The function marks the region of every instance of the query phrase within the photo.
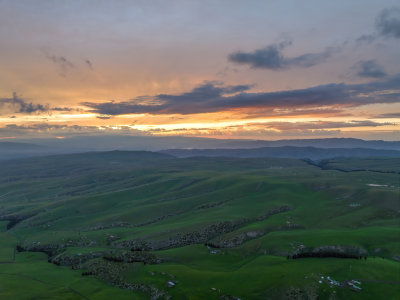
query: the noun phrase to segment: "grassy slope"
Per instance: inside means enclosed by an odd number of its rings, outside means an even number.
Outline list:
[[[263,232],[259,236],[231,249],[224,249],[215,255],[202,245],[193,245],[154,252],[167,260],[159,265],[133,264],[123,276],[126,281],[152,284],[167,291],[173,298],[210,299],[219,295],[210,288],[221,289],[221,293],[230,294],[247,299],[283,298],[287,290],[298,288],[311,295],[316,293],[325,298],[332,297],[334,290],[339,299],[376,299],[381,295],[390,300],[399,291],[398,286],[386,282],[399,280],[399,263],[391,259],[400,255],[398,175],[389,173],[324,171],[300,161],[287,159],[249,159],[211,158],[175,159],[157,154],[114,152],[105,154],[91,154],[44,158],[6,164],[0,171],[0,216],[22,216],[33,215],[5,233],[6,222],[2,222],[0,261],[12,259],[13,247],[19,239],[22,245],[73,242],[66,252],[74,255],[91,251],[99,251],[113,247],[107,241],[107,234],[118,236],[122,240],[142,239],[160,244],[183,233],[197,232],[212,224],[224,221],[245,221],[235,230],[209,239],[230,240],[250,232]],[[19,253],[16,263],[0,265],[1,281],[0,296],[12,295],[15,299],[27,297],[23,290],[15,289],[20,276],[27,276],[27,286],[32,285],[34,293],[51,298],[81,297],[64,286],[68,285],[93,299],[102,299],[116,292],[120,299],[133,293],[109,286],[93,278],[80,276],[80,272],[46,263],[44,254]],[[310,247],[330,245],[345,245],[362,247],[370,253],[368,261],[333,259],[307,259],[292,261],[280,256],[292,251],[300,244]],[[347,289],[332,289],[325,283],[319,285],[317,274],[329,275],[338,280],[359,278],[383,282],[363,282],[363,293],[354,293]],[[291,210],[272,215],[264,220],[256,219],[273,209],[285,205],[290,206]],[[386,170],[399,162],[394,159],[372,163]],[[171,290],[164,285],[171,273],[179,283]],[[298,224],[299,229],[289,229],[286,224]],[[338,165],[346,163],[336,159],[332,164]],[[39,284],[28,276],[47,282]],[[371,187],[370,182],[387,186]],[[145,297],[140,293],[135,293],[135,297]],[[85,241],[78,246],[72,244]]]
[[[41,253],[28,253],[17,254],[16,262],[12,264],[6,264],[0,265],[0,299],[84,299],[79,293],[92,299],[109,299],[114,297],[116,299],[132,299],[132,292],[116,288],[108,285],[94,278],[82,278],[81,274],[66,267],[58,267],[55,265],[47,263],[46,255]],[[147,299],[146,295],[139,293],[134,293],[135,299]]]
[[[400,279],[392,276],[398,272],[398,264],[392,261],[380,259],[372,259],[368,261],[331,259],[312,259],[288,261],[284,258],[274,256],[260,255],[243,259],[236,257],[240,254],[209,255],[206,250],[195,246],[190,246],[183,249],[166,250],[164,254],[167,258],[173,256],[173,262],[154,266],[138,266],[135,274],[130,274],[133,278],[138,275],[153,282],[162,281],[163,277],[162,273],[173,273],[178,283],[177,288],[170,293],[179,300],[181,295],[193,294],[193,299],[217,299],[218,294],[212,290],[213,287],[221,290],[221,294],[231,294],[246,299],[277,299],[286,297],[284,291],[290,290],[291,287],[299,287],[310,294],[320,294],[323,299],[335,291],[339,299],[393,299],[400,291],[399,286],[393,286],[390,282]],[[335,288],[331,289],[325,280],[322,285],[318,284],[321,275],[330,276],[337,280],[344,280],[350,278],[362,279],[364,291],[361,295],[342,288]],[[379,283],[366,281],[368,280],[382,281]],[[149,271],[156,273],[152,276]]]

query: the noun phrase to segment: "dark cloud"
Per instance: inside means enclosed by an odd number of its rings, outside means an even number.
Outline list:
[[[5,113],[13,112],[16,113],[27,113],[29,114],[39,112],[47,112],[49,109],[48,105],[36,104],[31,103],[33,102],[28,102],[23,99],[18,97],[16,93],[14,91],[12,98],[0,98],[0,114]]]
[[[43,50],[43,52],[46,58],[51,61],[58,66],[59,70],[59,74],[64,77],[66,76],[68,71],[73,68],[74,68],[74,64],[68,60],[68,59],[63,56],[59,56],[52,54],[48,53],[47,51]]]
[[[81,111],[80,109],[68,107],[54,107],[49,109],[52,111],[64,111],[68,112],[75,111]]]
[[[354,69],[355,69],[357,73],[356,73],[359,77],[372,78],[382,78],[387,76],[387,75],[384,70],[381,66],[377,64],[375,60],[364,60],[357,62],[353,68]]]
[[[279,92],[264,92],[254,93],[248,92],[250,85],[225,86],[214,82],[207,82],[189,92],[176,95],[163,94],[157,95],[152,98],[151,104],[147,105],[142,101],[139,105],[137,99],[121,102],[112,101],[100,103],[86,102],[81,104],[91,108],[91,112],[97,113],[101,115],[115,115],[140,113],[159,114],[190,114],[214,112],[240,108],[273,109],[314,109],[324,107],[338,108],[358,106],[379,103],[400,103],[400,94],[398,90],[400,86],[400,74],[385,79],[361,84],[330,84],[317,86],[304,89],[277,91]]]
[[[171,114],[175,113],[182,114],[188,114],[201,112],[216,111],[220,109],[210,109],[214,103],[221,101],[227,94],[226,98],[234,97],[234,94],[240,93],[250,89],[253,86],[249,85],[223,86],[222,84],[214,82],[207,82],[202,85],[193,89],[192,91],[178,95],[161,94],[154,97],[142,96],[129,101],[121,102],[112,101],[103,103],[84,102],[83,105],[93,108],[92,112],[98,113],[102,115],[115,115],[140,113]],[[151,104],[143,104],[145,101]]]
[[[89,59],[85,59],[85,63],[90,70],[93,70],[93,64],[92,63]]]
[[[257,68],[275,70],[279,70],[288,69],[294,67],[308,68],[324,62],[334,53],[339,50],[338,48],[330,47],[319,53],[307,53],[296,57],[288,58],[283,55],[282,50],[292,43],[289,41],[285,41],[278,44],[273,44],[261,49],[256,50],[252,52],[241,52],[241,51],[233,53],[228,56],[228,60],[235,63],[247,65],[253,68]]]
[[[376,27],[380,35],[388,37],[399,38],[400,38],[400,8],[397,7],[389,9],[386,9],[381,12],[377,18],[376,23]]]
[[[375,117],[378,118],[400,118],[400,112],[396,113],[389,113],[381,114]]]
[[[400,7],[394,7],[392,8],[383,10],[379,14],[376,19],[375,26],[375,33],[365,34],[356,39],[356,42],[361,43],[371,43],[380,37],[385,37],[400,38]]]
[[[245,64],[249,65],[254,68],[263,68],[275,70],[285,68],[285,60],[280,51],[287,45],[281,44],[276,45],[271,45],[261,49],[256,50],[250,53],[246,52],[237,52],[233,53],[228,56],[228,60],[240,64]]]
[[[109,119],[113,118],[111,117],[113,116],[103,115],[99,115],[95,117],[99,119],[105,119],[103,120]]]
[[[16,92],[13,92],[12,98],[0,98],[0,115],[11,113],[20,113],[24,114],[41,113],[46,113],[50,114],[54,111],[63,112],[82,111],[82,109],[73,108],[69,107],[50,107],[49,104],[35,104],[17,96]],[[17,116],[12,116],[13,119]]]

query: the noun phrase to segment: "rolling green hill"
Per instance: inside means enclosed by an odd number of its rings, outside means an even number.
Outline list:
[[[288,299],[395,299],[400,292],[400,216],[398,158],[338,159],[324,161],[324,167],[295,159],[273,158],[222,158],[210,157],[178,158],[162,153],[113,151],[43,157],[5,162],[0,163],[0,298],[21,299],[110,299]],[[351,280],[356,280],[360,290],[352,286]]]
[[[198,156],[217,157],[235,157],[244,158],[267,157],[292,158],[319,160],[324,159],[349,157],[351,158],[364,157],[395,157],[400,158],[400,151],[394,150],[373,149],[359,148],[325,148],[305,147],[284,146],[280,147],[266,147],[250,149],[173,149],[161,151],[163,153],[170,154],[179,157],[194,157]]]

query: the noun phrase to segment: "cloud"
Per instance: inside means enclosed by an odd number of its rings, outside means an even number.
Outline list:
[[[378,31],[380,35],[387,37],[400,38],[400,8],[396,7],[392,8],[383,10],[378,16],[376,22],[376,28]]]
[[[339,130],[309,129],[295,129],[284,131],[280,131],[275,129],[258,127],[252,126],[248,127],[248,126],[239,125],[237,126],[230,126],[226,128],[184,128],[174,129],[154,128],[149,130],[155,136],[159,135],[192,136],[196,137],[203,136],[209,137],[212,136],[229,136],[234,138],[247,137],[257,138],[261,137],[263,138],[280,137],[294,137],[298,138],[300,136],[336,136],[342,132]]]
[[[43,52],[46,58],[51,61],[58,66],[59,70],[59,74],[64,77],[66,76],[69,70],[75,67],[73,63],[63,56],[57,56],[53,54],[49,54],[47,51],[43,50]]]
[[[355,69],[357,73],[356,73],[359,77],[372,78],[382,78],[388,75],[386,73],[384,70],[381,66],[377,64],[375,60],[363,60],[356,63],[353,67],[353,69]]]
[[[175,132],[184,131],[211,131],[215,130],[230,131],[261,130],[268,130],[292,132],[297,131],[301,131],[322,130],[333,129],[365,127],[374,127],[394,125],[396,126],[399,124],[386,122],[382,123],[372,121],[368,120],[355,120],[347,122],[323,121],[297,122],[284,122],[280,121],[266,122],[250,122],[245,124],[237,125],[233,125],[222,128],[192,128],[188,129],[186,128],[182,128],[167,130],[169,129],[156,128],[150,129],[150,131],[157,132],[167,132],[171,131]]]
[[[61,112],[82,111],[83,110],[78,108],[64,107],[50,107],[49,104],[35,104],[17,96],[16,92],[13,92],[12,98],[0,98],[0,115],[3,115],[11,113],[31,114],[36,113],[36,114],[45,113],[50,114],[54,111]],[[16,116],[11,116],[11,118],[16,118]]]
[[[262,117],[278,117],[278,116],[282,117],[305,116],[311,116],[315,117],[318,116],[322,116],[326,117],[333,116],[337,117],[340,116],[351,116],[351,114],[341,109],[333,108],[321,108],[305,109],[289,108],[279,109],[281,108],[275,109],[269,109],[271,108],[264,109],[260,108],[256,110],[250,109],[244,112],[246,114],[245,119],[251,118]]]
[[[248,125],[260,126],[281,131],[296,130],[311,130],[334,129],[340,128],[359,127],[375,127],[382,126],[397,125],[397,124],[388,122],[382,123],[372,121],[368,120],[352,120],[354,121],[346,122],[322,121],[300,122],[277,122],[255,123],[251,123]]]
[[[92,135],[117,134],[142,135],[150,135],[148,133],[135,129],[130,126],[120,125],[122,126],[85,126],[75,125],[57,124],[39,123],[34,124],[24,125],[10,124],[0,128],[0,135],[13,136],[21,137],[24,136],[34,137],[63,136]]]
[[[160,94],[154,97],[144,96],[138,97],[129,101],[121,102],[112,101],[100,103],[86,102],[81,104],[93,108],[92,112],[98,113],[101,115],[114,115],[142,113],[167,114],[171,114],[175,113],[182,114],[189,114],[199,112],[217,111],[219,109],[212,109],[213,103],[221,101],[224,97],[224,95],[230,95],[240,93],[250,89],[253,86],[249,85],[223,86],[221,83],[216,82],[207,82],[193,89],[192,91],[178,95]]]
[[[48,110],[55,111],[64,111],[68,112],[75,111],[82,111],[81,109],[68,107],[53,107]]]
[[[338,84],[334,83],[301,89],[254,93],[247,91],[253,86],[249,85],[224,86],[220,83],[206,82],[191,91],[177,95],[161,94],[151,97],[141,97],[121,102],[112,101],[99,103],[89,102],[81,103],[92,109],[89,111],[103,115],[114,115],[146,113],[151,114],[190,114],[205,113],[247,108],[259,109],[292,109],[296,108],[309,109],[328,107],[337,109],[343,107],[352,107],[370,104],[385,103],[400,103],[400,74],[384,79],[361,84]],[[146,104],[143,99],[149,99],[151,104]]]
[[[105,120],[113,118],[111,117],[113,116],[103,115],[100,115],[96,116],[96,118]]]
[[[205,127],[201,128],[182,128],[168,129],[155,127],[148,130],[154,135],[173,135],[196,136],[229,136],[238,138],[243,136],[248,138],[267,137],[292,137],[297,138],[300,136],[315,136],[324,137],[337,136],[342,133],[341,129],[344,128],[373,127],[393,125],[398,125],[393,123],[380,123],[367,120],[354,120],[356,121],[344,122],[321,121],[309,122],[266,122],[260,123],[252,122],[245,124],[227,126],[222,128]]]
[[[377,118],[400,118],[400,112],[396,113],[389,113],[381,114],[377,116],[374,117]]]
[[[367,44],[371,43],[376,40],[377,36],[374,34],[365,34],[356,39],[356,42],[361,43],[367,43]]]
[[[93,70],[93,66],[92,62],[88,59],[85,59],[84,61],[87,66],[90,70]]]
[[[0,98],[0,114],[6,113],[5,114],[12,112],[13,113],[28,113],[28,114],[40,112],[46,112],[49,110],[49,106],[46,104],[47,105],[39,104],[33,104],[32,102],[28,102],[23,99],[18,97],[16,93],[14,91],[12,98]]]
[[[334,53],[338,51],[338,48],[330,47],[326,48],[324,51],[317,53],[307,53],[296,57],[288,58],[283,55],[282,50],[292,43],[289,41],[285,41],[278,44],[273,44],[264,48],[258,49],[252,52],[243,52],[239,51],[231,54],[227,57],[229,61],[239,64],[248,65],[252,68],[276,70],[281,70],[288,69],[293,67],[308,68],[326,61]]]
[[[365,34],[356,39],[356,42],[361,43],[367,43],[367,44],[371,43],[380,37],[395,38],[400,38],[400,7],[394,7],[390,9],[385,9],[379,13],[376,19],[375,24],[375,33]]]

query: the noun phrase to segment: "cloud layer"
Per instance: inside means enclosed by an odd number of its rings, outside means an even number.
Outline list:
[[[330,129],[341,128],[364,127],[376,127],[383,126],[396,125],[397,124],[387,122],[381,123],[368,120],[363,120],[361,121],[355,120],[348,122],[322,121],[300,122],[277,122],[255,123],[249,123],[257,126],[261,126],[265,128],[273,129],[281,131],[296,130],[313,130]]]
[[[375,117],[378,118],[400,118],[400,112],[396,112],[398,113],[389,113],[381,114]]]
[[[350,107],[380,103],[400,103],[400,74],[383,80],[375,81],[363,84],[328,84],[302,89],[255,93],[247,92],[252,87],[248,85],[226,86],[213,82],[207,82],[189,92],[176,95],[160,94],[151,98],[151,104],[137,103],[143,98],[128,101],[118,102],[113,101],[100,103],[86,102],[82,104],[90,108],[92,112],[102,115],[116,115],[141,113],[158,114],[190,114],[214,112],[243,108],[272,109],[280,108],[284,109],[297,108],[342,107]]]
[[[355,120],[348,122],[322,121],[300,122],[278,122],[278,121],[258,123],[252,122],[245,124],[228,126],[223,128],[204,127],[194,128],[177,128],[173,129],[159,128],[152,128],[147,132],[151,132],[154,135],[179,135],[183,134],[191,136],[213,136],[254,137],[294,137],[305,136],[309,137],[316,136],[322,137],[337,136],[343,134],[342,128],[349,128],[353,131],[361,127],[371,127],[398,126],[398,124],[390,123],[386,122],[380,123],[367,120],[361,121]]]
[[[9,124],[3,127],[0,127],[0,135],[18,137],[22,136],[37,137],[62,136],[93,135],[116,134],[145,135],[149,134],[143,131],[137,130],[129,126],[86,126],[76,125],[58,124],[38,123],[35,124],[23,125],[13,124]]]

